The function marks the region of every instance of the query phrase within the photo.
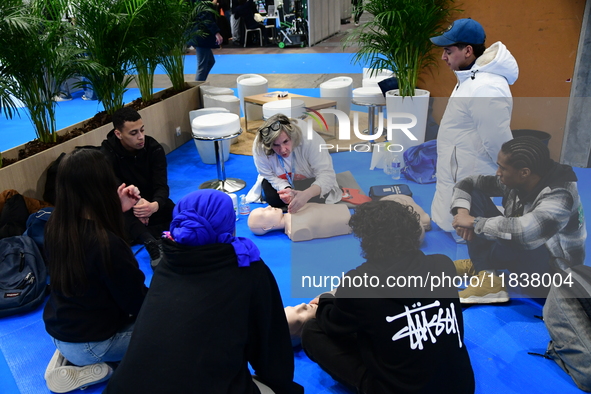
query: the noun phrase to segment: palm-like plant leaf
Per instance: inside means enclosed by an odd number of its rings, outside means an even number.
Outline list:
[[[73,0],[72,4],[76,18],[77,35],[76,40],[94,67],[86,76],[103,105],[107,113],[111,114],[123,106],[123,96],[132,80],[134,67],[132,61],[137,52],[139,34],[134,28],[140,23],[142,6],[148,0]]]
[[[432,52],[433,46],[429,39],[438,34],[452,13],[459,10],[453,7],[454,0],[370,0],[365,2],[364,9],[375,17],[371,21],[351,32],[344,42],[344,46],[359,45],[359,51],[354,55],[353,62],[367,64],[373,69],[388,69],[394,71],[398,79],[401,96],[412,96],[421,70],[436,63]]]
[[[197,35],[203,34],[203,29],[196,21],[198,20],[197,15],[202,12],[214,12],[210,1],[198,1],[194,3],[184,0],[160,0],[166,3],[167,10],[164,14],[166,18],[161,19],[161,26],[168,33],[163,38],[163,49],[160,61],[171,81],[174,90],[181,90],[185,87],[184,72],[184,56],[187,43]]]
[[[2,48],[0,61],[3,65],[1,83],[10,89],[9,92],[26,105],[30,119],[33,123],[39,140],[43,142],[56,142],[55,105],[53,99],[59,92],[60,86],[65,80],[80,70],[81,52],[72,42],[73,30],[71,25],[60,20],[66,9],[67,2],[63,0],[32,0],[21,4],[20,9],[13,9],[11,15],[17,17],[9,22],[4,17],[0,42]],[[3,103],[9,103],[5,92],[2,96]]]

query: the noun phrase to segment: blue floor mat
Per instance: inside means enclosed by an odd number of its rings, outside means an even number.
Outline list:
[[[8,120],[0,111],[0,152],[22,145],[37,138],[34,128],[28,116],[25,108],[21,108],[20,115]],[[57,130],[64,128],[93,117],[97,113],[104,110],[103,106],[96,101],[88,101],[82,100],[82,91],[72,93],[73,100],[56,103],[56,126]],[[292,88],[290,89],[280,89],[290,93],[313,97],[320,97],[320,92],[318,88]],[[140,97],[139,89],[131,88],[124,95],[124,102],[128,103]],[[367,109],[356,105],[352,105],[351,109],[355,111],[367,112]],[[280,90],[270,87],[269,91],[275,91]],[[234,88],[234,94],[238,96],[237,88]],[[163,89],[154,89],[155,92]]]
[[[357,73],[362,73],[363,65],[353,65],[351,61],[354,54],[350,53],[283,53],[279,55],[275,54],[233,54],[215,55],[214,49],[215,64],[210,73],[215,74],[245,74],[249,73],[264,74],[291,73],[305,74],[332,73],[338,74]],[[185,74],[196,74],[196,55],[186,55],[184,64]],[[164,70],[159,66],[155,72],[159,74],[165,74]]]
[[[529,355],[528,351],[543,353],[550,338],[542,321],[534,317],[542,313],[540,304],[528,299],[512,299],[507,306],[472,306],[464,309],[465,339],[475,373],[478,394],[516,393],[580,393],[572,381],[553,361]],[[43,373],[54,349],[44,329],[40,308],[28,314],[0,319],[0,350],[5,359],[5,365],[0,358],[0,392],[7,394],[24,393],[49,393],[43,379]],[[285,305],[294,305],[310,299],[293,293],[294,282],[292,255],[297,252],[297,248],[305,246],[313,250],[316,261],[327,267],[331,275],[346,271],[362,261],[358,254],[358,243],[351,235],[294,244],[282,232],[273,232],[263,236],[255,236],[249,231],[245,215],[237,221],[237,235],[250,237],[260,249],[262,257],[272,270],[277,280]],[[176,201],[185,194],[198,188],[201,183],[216,177],[216,166],[201,163],[194,142],[190,141],[168,155],[171,198]],[[370,153],[342,152],[332,155],[335,170],[339,172],[350,170],[366,194],[371,185],[394,183],[380,170],[369,171]],[[295,380],[304,386],[307,393],[346,393],[345,389],[307,358],[302,349],[295,349]],[[457,245],[450,236],[434,226],[433,230],[427,233],[422,249],[427,253],[443,253],[452,258],[465,258],[467,254],[465,245]],[[246,193],[256,180],[256,172],[251,156],[231,155],[226,164],[226,176],[244,179],[248,186],[237,194]],[[429,213],[431,200],[435,190],[434,184],[422,185],[408,182],[416,202]],[[584,186],[591,177],[591,169],[575,169],[580,181],[582,201],[591,201],[591,187]],[[149,257],[145,249],[135,246],[134,250],[141,268],[146,274],[146,284],[151,280]],[[99,393],[104,389],[105,383],[87,388],[84,393]],[[253,209],[261,205],[251,204]],[[406,183],[404,179],[395,183]]]
[[[0,152],[22,145],[37,138],[36,134],[25,107],[19,109],[20,116],[18,115],[9,120],[0,112]],[[72,93],[73,100],[68,101],[58,102],[56,106],[56,130],[59,130],[90,118],[104,110],[104,106],[97,101],[88,101],[82,100],[82,90]],[[124,103],[128,103],[140,97],[139,89],[131,88],[124,95]],[[154,89],[155,93],[163,89]]]

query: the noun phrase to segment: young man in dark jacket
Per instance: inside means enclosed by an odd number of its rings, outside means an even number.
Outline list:
[[[130,107],[125,107],[113,114],[113,121],[114,129],[109,132],[107,139],[103,141],[101,150],[112,163],[115,174],[119,181],[128,185],[132,184],[138,187],[142,198],[132,209],[125,213],[125,226],[132,243],[144,243],[150,255],[152,268],[158,264],[162,255],[162,248],[160,238],[161,232],[167,230],[172,218],[172,211],[174,204],[169,197],[169,188],[167,182],[167,164],[164,150],[160,144],[152,137],[145,135],[145,127],[139,113]]]
[[[498,168],[496,176],[473,176],[463,179],[455,185],[452,202],[453,225],[459,235],[466,238],[470,259],[455,261],[459,275],[469,274],[471,286],[460,292],[461,303],[490,303],[505,302],[509,300],[506,285],[519,285],[534,296],[544,296],[549,289],[543,287],[544,277],[549,278],[553,271],[584,263],[586,232],[583,210],[577,187],[577,177],[570,166],[558,164],[551,160],[547,146],[539,139],[532,137],[518,137],[503,144],[498,156]],[[489,198],[503,197],[504,214],[500,212]],[[508,269],[512,274],[497,274],[496,269]]]

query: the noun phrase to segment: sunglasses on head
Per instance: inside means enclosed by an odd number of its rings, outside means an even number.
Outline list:
[[[281,118],[279,119],[268,126],[264,127],[259,130],[260,134],[264,137],[267,137],[271,131],[277,131],[279,130],[281,125],[289,125],[290,123],[288,119],[286,118]]]

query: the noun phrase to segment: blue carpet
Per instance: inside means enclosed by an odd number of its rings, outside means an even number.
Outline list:
[[[11,119],[7,119],[4,114],[0,113],[0,153],[17,146],[24,144],[37,138],[34,128],[29,118],[26,108],[20,108],[19,114]],[[88,101],[82,100],[82,90],[72,93],[73,100],[68,101],[58,102],[56,106],[56,129],[59,130],[84,120],[91,118],[96,114],[104,110],[104,106],[97,101]],[[139,89],[131,88],[124,95],[124,103],[128,103],[140,97]],[[155,93],[163,89],[154,89]]]
[[[26,108],[21,108],[20,114],[9,120],[0,112],[0,152],[22,145],[37,138],[34,128],[28,116]],[[61,129],[93,117],[96,113],[104,110],[103,106],[96,101],[86,101],[81,99],[82,91],[72,93],[73,100],[56,103],[56,120],[57,130]],[[296,94],[313,97],[320,97],[320,92],[318,88],[292,88],[280,90]],[[127,91],[124,96],[124,102],[128,103],[140,97],[139,89],[132,88]],[[352,104],[352,110],[363,112],[367,112],[366,108]],[[238,96],[237,88],[234,88],[235,95]],[[269,91],[279,90],[270,87]],[[163,89],[154,89],[155,92]],[[247,55],[235,55],[238,56],[249,56]],[[233,55],[222,55],[225,56],[235,56]]]
[[[490,394],[500,393],[547,392],[576,393],[580,392],[566,374],[552,361],[528,355],[528,351],[544,353],[549,337],[542,321],[533,317],[541,314],[541,306],[531,299],[513,299],[507,306],[472,306],[464,310],[465,330],[465,342],[470,354],[477,382],[477,393]],[[350,235],[293,244],[282,232],[273,232],[263,236],[255,236],[248,230],[246,217],[241,217],[237,222],[237,235],[251,237],[260,249],[263,258],[272,270],[277,280],[285,305],[294,305],[309,299],[307,295],[303,298],[296,292],[298,282],[292,270],[298,271],[292,258],[298,247],[312,251],[312,267],[319,266],[333,275],[346,271],[360,263],[358,242]],[[44,329],[40,309],[28,314],[0,319],[0,349],[6,360],[5,366],[0,357],[0,392],[8,394],[19,393],[48,393],[42,375],[54,349]],[[216,177],[215,165],[202,164],[193,142],[190,141],[168,155],[171,198],[177,200],[187,193],[197,189],[202,182]],[[369,171],[370,155],[365,153],[343,152],[332,155],[336,172],[351,171],[366,194],[371,185],[393,183],[381,170]],[[296,349],[294,354],[296,367],[295,380],[306,387],[308,393],[345,393],[344,388],[333,380],[316,365],[309,360],[301,349]],[[465,245],[456,245],[450,236],[436,227],[426,235],[422,249],[427,253],[444,253],[453,259],[466,257]],[[227,176],[244,179],[248,186],[237,194],[246,193],[257,177],[251,156],[231,155],[226,164]],[[430,203],[435,189],[434,185],[419,185],[408,181],[416,202],[430,213]],[[148,254],[144,249],[134,246],[141,269],[146,273],[148,283],[152,280]],[[583,201],[591,201],[591,188],[584,185],[588,182],[580,181]],[[591,179],[591,169],[575,169],[579,178]],[[88,388],[85,393],[99,393],[105,384]],[[404,179],[395,183],[406,183]],[[252,204],[253,209],[260,205]]]
[[[363,65],[353,65],[351,62],[353,53],[285,53],[281,54],[236,54],[214,55],[216,62],[210,74],[245,74],[249,73],[264,74],[291,73],[305,74],[328,73],[362,73]],[[196,74],[196,55],[186,55],[184,67],[185,74]],[[156,71],[157,74],[165,74],[164,69],[159,66]]]

